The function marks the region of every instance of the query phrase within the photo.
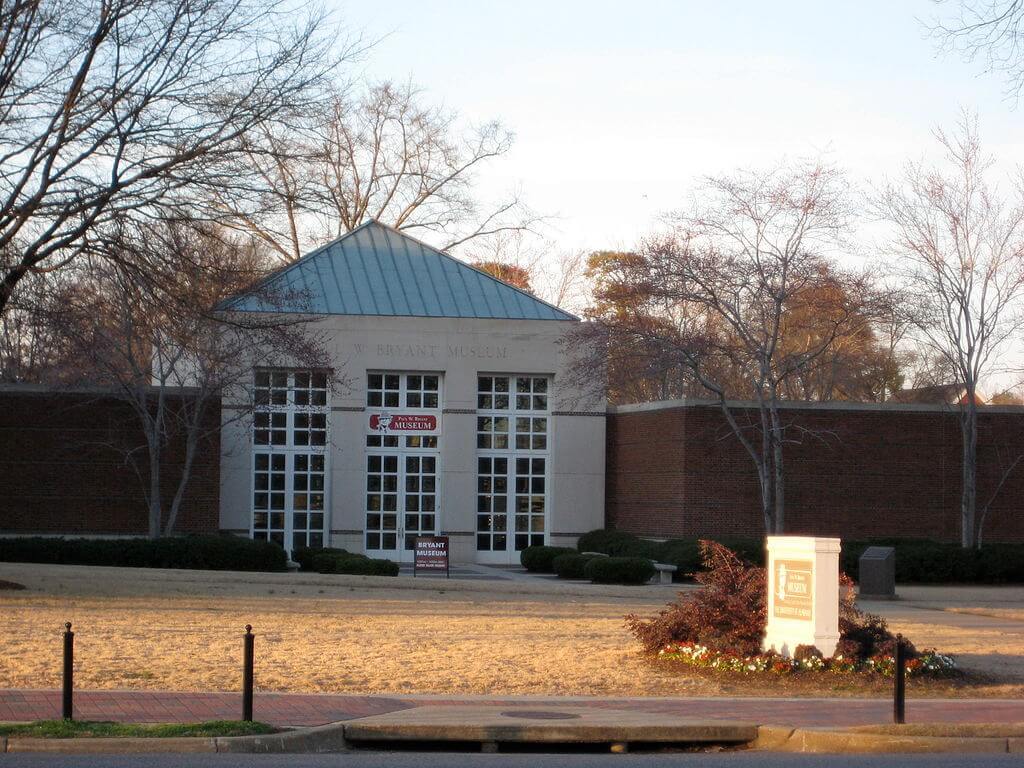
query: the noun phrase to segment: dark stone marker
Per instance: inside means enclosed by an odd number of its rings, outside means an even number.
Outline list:
[[[892,599],[896,598],[895,589],[895,549],[891,547],[882,547],[874,546],[866,549],[859,559],[859,569],[860,599]]]

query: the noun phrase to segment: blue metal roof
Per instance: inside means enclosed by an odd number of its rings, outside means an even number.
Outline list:
[[[579,320],[575,316],[468,265],[395,229],[371,220],[336,240],[315,250],[271,275],[250,291],[222,302],[218,308],[223,310],[257,312],[295,312],[319,314],[548,320]]]

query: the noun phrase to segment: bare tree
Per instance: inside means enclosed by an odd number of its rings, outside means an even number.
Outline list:
[[[893,271],[908,285],[909,310],[919,342],[951,371],[966,393],[959,410],[962,441],[961,545],[973,547],[978,540],[977,495],[978,383],[998,365],[998,354],[1024,327],[1021,302],[1024,297],[1024,190],[1015,189],[1009,202],[1001,201],[998,190],[988,182],[993,162],[982,150],[976,120],[965,114],[955,134],[935,132],[946,162],[945,168],[932,168],[920,163],[908,163],[902,179],[882,190],[878,204],[881,213],[895,228]]]
[[[386,82],[340,91],[286,129],[251,134],[247,147],[251,165],[258,171],[257,196],[250,190],[225,190],[221,202],[236,219],[236,227],[261,239],[285,262],[295,261],[312,244],[347,233],[370,217],[411,234],[433,233],[447,250],[469,242],[530,228],[538,219],[515,194],[486,208],[478,200],[476,173],[488,163],[507,154],[512,144],[512,134],[496,121],[465,129],[455,113],[427,105],[423,96],[415,87]]]
[[[585,252],[559,250],[558,246],[539,233],[526,229],[513,229],[467,243],[461,253],[462,257],[476,266],[483,264],[493,265],[493,274],[500,278],[502,269],[527,278],[528,290],[547,302],[571,312],[582,312],[588,303],[587,265]]]
[[[254,130],[289,121],[319,99],[339,59],[322,16],[285,0],[4,0],[0,6],[0,315],[8,306],[18,285],[30,274],[62,270],[87,248],[90,233],[107,222],[130,215],[150,217],[169,209],[190,210],[199,215],[213,215],[215,211],[196,211],[196,188],[220,189],[238,183],[242,140]]]
[[[214,229],[170,223],[139,227],[122,227],[95,246],[103,256],[90,255],[75,290],[63,293],[46,325],[59,331],[76,352],[78,368],[90,383],[107,387],[135,413],[144,439],[142,444],[116,445],[141,479],[149,513],[149,536],[172,535],[200,447],[225,425],[252,413],[252,366],[289,360],[298,366],[319,370],[333,383],[338,381],[322,339],[310,327],[311,316],[273,313],[225,315],[212,311],[215,305],[264,273],[260,256],[244,241],[223,236]],[[135,250],[161,251],[160,263],[168,267],[156,273],[138,274]],[[231,390],[234,406],[222,414],[218,407],[222,393]],[[300,297],[261,295],[271,307]],[[170,459],[167,453],[172,443],[184,445],[184,455]]]
[[[673,217],[673,234],[645,243],[635,258],[617,259],[622,291],[633,291],[630,300],[618,302],[613,314],[596,318],[605,329],[624,334],[627,345],[654,353],[668,371],[680,371],[717,401],[728,425],[755,464],[760,488],[765,530],[773,534],[785,531],[784,445],[800,428],[787,424],[778,408],[788,382],[814,365],[842,339],[858,334],[869,318],[862,310],[866,279],[841,273],[829,260],[829,249],[841,242],[850,215],[844,181],[837,171],[811,162],[764,173],[744,172],[708,180],[695,210]],[[737,396],[755,400],[754,424],[729,401]],[[846,299],[838,303],[827,289],[841,279]]]
[[[929,27],[932,36],[938,40],[940,49],[959,52],[968,62],[982,61],[986,72],[997,72],[1007,79],[1007,94],[1017,99],[1024,88],[1024,0],[956,0],[957,10],[952,16],[934,20]]]
[[[22,281],[18,292],[0,318],[0,382],[58,383],[74,377],[74,373],[67,369],[68,353],[65,342],[58,330],[47,326],[45,320],[47,313],[43,311],[56,284],[62,282],[63,275],[30,274]]]

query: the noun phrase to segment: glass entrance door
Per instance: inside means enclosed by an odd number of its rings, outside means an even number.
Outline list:
[[[437,534],[438,530],[438,456],[432,454],[397,451],[392,453],[371,453],[367,455],[365,541],[366,555],[405,562],[412,562],[416,536]]]
[[[478,377],[477,420],[476,561],[490,564],[519,564],[521,550],[547,543],[550,411],[549,406],[550,377],[534,375],[482,375]]]

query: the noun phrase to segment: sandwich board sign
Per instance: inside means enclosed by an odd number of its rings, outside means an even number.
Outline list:
[[[414,549],[414,576],[421,570],[426,571],[445,572],[446,578],[450,578],[449,553],[449,538],[445,536],[421,536],[415,538]]]
[[[835,538],[787,536],[768,536],[767,541],[767,626],[763,646],[765,650],[772,650],[791,658],[799,645],[814,645],[826,658],[833,655],[839,639],[839,566],[840,540]]]

